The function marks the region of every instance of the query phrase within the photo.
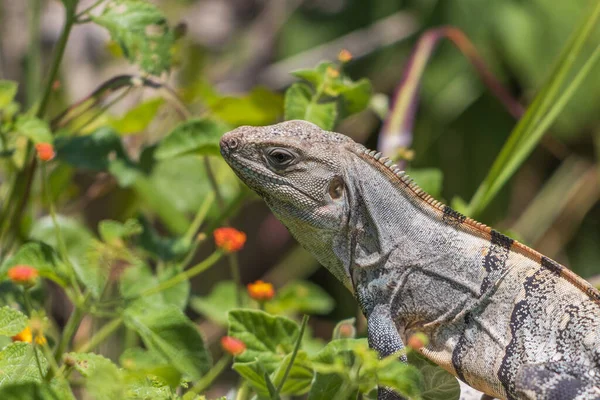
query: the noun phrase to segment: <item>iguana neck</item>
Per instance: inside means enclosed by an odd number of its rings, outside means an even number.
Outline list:
[[[456,297],[476,295],[481,278],[473,279],[473,271],[467,271],[471,263],[466,258],[473,252],[465,252],[459,235],[469,236],[455,228],[464,218],[457,213],[440,211],[436,201],[428,197],[399,170],[385,160],[381,161],[369,153],[359,150],[353,152],[348,161],[347,176],[350,213],[346,232],[340,232],[333,244],[334,252],[351,271],[355,287],[369,297],[361,300],[363,308],[368,308],[379,302],[389,302],[395,285],[408,268],[419,268],[428,271],[432,282],[453,279],[457,290]],[[466,269],[453,269],[460,264]],[[440,313],[447,311],[439,308]]]

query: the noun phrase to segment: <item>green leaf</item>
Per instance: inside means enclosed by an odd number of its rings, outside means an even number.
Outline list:
[[[202,297],[198,296],[193,297],[190,301],[190,305],[192,309],[210,320],[224,326],[228,324],[228,312],[238,307],[236,300],[236,284],[232,281],[223,281],[214,285],[210,294]],[[246,292],[241,293],[245,299],[244,304],[248,304],[249,298]]]
[[[456,378],[444,369],[434,364],[416,352],[408,352],[409,363],[419,370],[423,377],[419,380],[422,400],[455,400],[460,398],[460,386]],[[393,379],[393,376],[388,377]]]
[[[15,131],[31,140],[34,144],[43,143],[53,143],[53,137],[48,124],[44,121],[38,118],[30,116],[21,116],[17,121],[15,125]]]
[[[164,98],[154,98],[139,104],[133,108],[127,111],[127,113],[120,118],[111,120],[109,123],[110,126],[122,135],[129,135],[143,132],[156,116],[159,108],[164,102]]]
[[[331,62],[326,61],[318,64],[317,67],[310,69],[302,69],[296,70],[291,72],[291,75],[306,81],[316,88],[320,87],[326,79],[326,73],[328,68],[336,68],[335,64]]]
[[[219,155],[219,141],[222,135],[230,129],[223,124],[204,118],[201,119],[191,119],[180,124],[167,136],[159,143],[155,151],[154,155],[156,159],[162,160],[192,153],[204,155]]]
[[[71,273],[67,266],[61,261],[59,256],[53,248],[45,243],[37,242],[32,242],[22,245],[17,252],[0,267],[0,276],[4,276],[9,268],[18,265],[29,265],[36,269],[41,276],[52,280],[64,287]]]
[[[0,80],[0,110],[1,110],[10,104],[14,98],[17,92],[18,87],[18,83],[14,81],[4,80]]]
[[[145,350],[140,348],[128,348],[122,354],[119,360],[121,365],[129,372],[129,376],[136,381],[134,386],[138,386],[142,388],[146,387],[148,379],[152,382],[155,388],[157,386],[161,387],[166,385],[172,388],[177,388],[181,381],[181,372],[177,370],[174,366],[168,363],[159,355],[152,351]]]
[[[35,349],[36,353],[34,353],[34,348],[31,344],[24,342],[15,342],[6,346],[0,353],[0,386],[30,382],[41,382],[48,368],[48,364],[46,359],[40,349]],[[39,359],[39,368],[37,361]]]
[[[209,370],[211,364],[210,355],[205,348],[203,339],[196,327],[177,306],[168,305],[150,309],[142,305],[138,306],[133,305],[127,308],[125,312],[125,323],[130,329],[135,330],[142,339],[147,348],[159,354],[164,360],[169,362],[185,375],[196,381]]]
[[[441,197],[442,191],[443,176],[442,172],[438,169],[432,168],[423,168],[419,169],[407,169],[406,171],[409,176],[416,182],[418,186],[433,197],[438,199]]]
[[[337,106],[335,101],[330,101],[321,103],[313,102],[313,93],[310,87],[303,83],[295,83],[286,91],[285,98],[285,120],[295,120],[297,119],[309,121],[319,126],[325,130],[333,130],[337,116]]]
[[[340,117],[344,118],[348,116],[359,112],[365,109],[370,103],[372,92],[372,86],[369,80],[364,78],[356,82],[348,83],[340,90],[341,106]]]
[[[130,161],[123,147],[120,136],[111,128],[107,127],[103,127],[86,136],[66,137],[57,138],[55,145],[58,158],[76,167],[96,171],[107,171],[111,162],[116,159],[120,159]]]
[[[92,353],[69,353],[64,356],[67,363],[68,363],[85,378],[86,391],[95,399],[100,400],[110,400],[124,397],[124,387],[122,374],[118,367],[108,359],[100,355]]]
[[[119,244],[122,240],[141,233],[142,231],[142,227],[137,220],[130,219],[123,223],[118,221],[108,220],[104,220],[99,223],[98,228],[100,236],[105,243],[110,244]]]
[[[290,283],[285,286],[278,292],[276,297],[271,302],[267,303],[267,311],[273,314],[290,313],[321,314],[326,314],[332,311],[335,305],[333,300],[329,294],[319,286],[307,281],[299,281]]]
[[[258,394],[259,398],[264,399],[262,398],[269,399],[269,391],[267,387],[266,382],[264,378],[264,367],[261,369],[259,361],[255,361],[251,362],[235,362],[233,365],[233,369],[249,383]]]
[[[142,216],[138,218],[140,223],[143,227],[143,231],[138,238],[139,242],[139,246],[157,258],[164,261],[171,261],[183,258],[189,250],[189,246],[185,245],[183,241],[176,237],[164,236],[159,235],[147,219]]]
[[[289,319],[283,317],[273,316],[262,311],[252,310],[241,309],[232,311],[228,313],[229,324],[229,335],[234,337],[243,341],[247,347],[245,352],[236,357],[236,362],[251,362],[259,359],[269,373],[273,371],[284,356],[292,351],[296,339],[299,333],[299,327],[297,323]]]
[[[142,70],[154,75],[158,75],[168,70],[171,62],[170,50],[174,40],[173,33],[169,28],[165,17],[156,6],[148,2],[139,0],[115,0],[108,3],[103,12],[98,16],[91,16],[92,20],[109,31],[111,38],[119,44],[125,56],[130,62],[138,64]]]
[[[277,122],[283,114],[283,97],[279,94],[273,92],[266,88],[258,86],[252,89],[248,95],[241,97],[219,97],[209,102],[209,107],[213,114],[221,120],[233,126],[247,125],[256,126],[268,125]]]
[[[74,271],[78,278],[96,299],[100,296],[107,281],[110,271],[111,265],[114,260],[103,244],[95,239],[92,233],[82,224],[75,219],[58,216],[57,220],[69,255],[69,259]],[[31,237],[45,242],[54,247],[58,246],[54,224],[50,217],[46,217],[38,220],[32,228],[31,233]]]
[[[0,399],[5,400],[33,400],[31,399],[40,400],[67,400],[74,399],[74,397],[68,397],[68,394],[58,393],[46,384],[41,384],[33,382],[25,382],[27,383],[11,384],[0,386]]]
[[[379,369],[377,373],[378,383],[380,386],[387,387],[404,396],[410,398],[418,398],[422,395],[421,390],[422,377],[418,369],[411,365],[403,363],[396,359],[393,363],[385,365],[385,367]],[[438,397],[438,399],[454,399],[453,397],[443,396],[442,397]],[[458,386],[456,379],[450,375],[456,384]]]
[[[13,336],[22,331],[26,327],[28,322],[28,318],[24,314],[17,310],[11,307],[7,306],[0,307],[0,335],[9,336]]]
[[[155,276],[146,264],[141,264],[128,267],[122,275],[120,281],[120,290],[123,297],[131,299],[140,296],[142,292],[154,287],[178,273],[174,268]],[[150,296],[143,296],[136,300],[134,306],[157,307],[163,307],[169,305],[173,305],[182,310],[186,307],[190,289],[190,282],[186,280],[168,289]]]

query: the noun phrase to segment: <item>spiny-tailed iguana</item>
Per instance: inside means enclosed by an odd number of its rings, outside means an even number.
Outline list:
[[[427,195],[388,159],[341,134],[324,131],[309,122],[291,121],[267,127],[240,127],[222,137],[221,151],[224,158],[242,180],[261,196],[298,241],[354,293],[367,319],[369,344],[384,357],[403,349],[403,342],[415,332],[424,332],[430,341],[421,351],[425,356],[471,386],[491,396],[510,399],[581,399],[600,398],[600,293],[588,283],[558,263],[486,226],[462,215]],[[397,394],[380,388],[378,399],[398,399]]]

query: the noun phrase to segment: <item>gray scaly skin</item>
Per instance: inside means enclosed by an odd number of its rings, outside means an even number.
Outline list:
[[[600,292],[559,264],[523,245],[477,222],[463,216],[428,196],[391,162],[341,134],[324,131],[312,124],[300,120],[264,127],[241,127],[223,136],[221,143],[221,154],[243,182],[259,194],[300,243],[354,293],[368,321],[368,343],[384,357],[404,348],[403,342],[415,332],[424,332],[429,338],[429,344],[420,350],[422,354],[471,386],[491,396],[510,399],[581,399],[600,398]],[[378,399],[398,399],[395,393],[381,388]]]

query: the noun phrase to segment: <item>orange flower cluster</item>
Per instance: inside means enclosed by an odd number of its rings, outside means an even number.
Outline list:
[[[23,342],[32,343],[33,339],[33,335],[30,327],[28,325],[25,329],[16,335],[12,337],[12,341],[14,342],[19,341]],[[35,342],[38,344],[43,344],[48,343],[46,339],[42,334],[38,333],[35,338]]]
[[[215,243],[217,247],[229,253],[236,252],[242,249],[246,241],[246,234],[234,228],[228,227],[222,227],[217,229],[213,232]]]
[[[10,268],[7,272],[8,278],[15,283],[22,284],[33,284],[39,275],[37,270],[31,266],[25,265],[18,265]]]
[[[330,66],[326,69],[327,76],[333,79],[338,78],[340,74],[339,70],[336,69]]]
[[[232,355],[237,356],[243,353],[246,349],[246,345],[240,340],[230,336],[225,336],[221,338],[221,344],[223,349],[228,353]]]
[[[261,280],[257,280],[256,282],[248,284],[247,287],[248,293],[251,298],[258,301],[267,301],[273,298],[275,294],[275,290],[272,284],[265,282]]]
[[[407,346],[412,349],[415,350],[421,349],[427,345],[429,341],[428,337],[423,333],[421,332],[417,332],[409,337],[408,339]]]
[[[43,161],[48,161],[52,160],[55,156],[55,153],[53,145],[49,143],[39,143],[35,145],[35,146],[37,153],[39,159]]]

